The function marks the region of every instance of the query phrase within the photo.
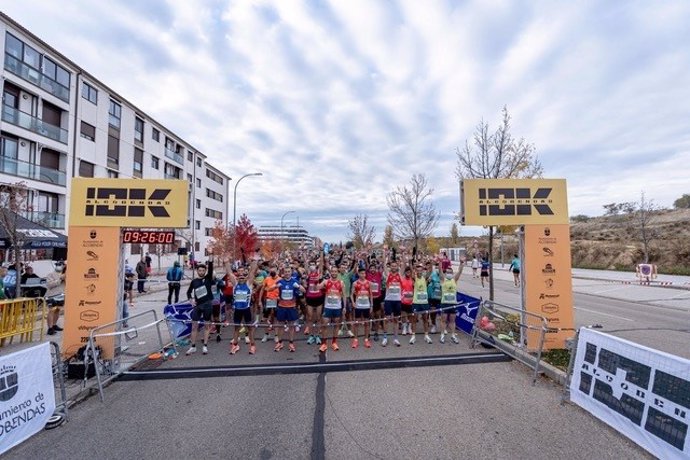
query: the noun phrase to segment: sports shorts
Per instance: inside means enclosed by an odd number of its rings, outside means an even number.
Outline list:
[[[400,316],[402,310],[401,307],[401,301],[397,301],[386,300],[384,303],[384,311],[386,316]]]
[[[370,310],[369,308],[356,308],[354,311],[354,316],[356,319],[359,318],[363,318],[367,319],[371,317]]]
[[[421,313],[428,312],[430,309],[430,305],[427,303],[423,304],[413,304],[413,311],[416,313]]]
[[[252,315],[251,308],[246,308],[244,309],[235,309],[233,313],[233,322],[236,324],[244,323],[247,324],[252,324]]]
[[[325,297],[324,296],[320,296],[318,297],[305,297],[306,299],[306,304],[311,307],[319,307],[323,306]]]
[[[211,302],[205,302],[207,303],[198,304],[193,308],[190,316],[193,321],[199,321],[203,319],[205,321],[210,321],[212,317],[213,309]]]
[[[373,298],[373,303],[372,308],[373,306],[373,311],[376,312],[380,311],[382,308],[383,297],[381,296],[382,297],[377,297]]]
[[[293,308],[277,307],[276,317],[277,321],[282,322],[290,322],[297,321],[299,317],[299,313],[297,308]]]
[[[413,313],[413,305],[411,304],[401,304],[401,308],[402,312],[409,314]]]
[[[342,309],[340,309],[330,308],[332,309],[326,308],[323,313],[323,317],[326,318],[340,318],[342,315]]]

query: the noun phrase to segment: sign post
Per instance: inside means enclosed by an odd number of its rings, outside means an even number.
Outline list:
[[[91,329],[119,320],[123,291],[123,273],[121,227],[134,228],[187,228],[188,205],[187,182],[183,180],[162,180],[74,178],[71,185],[69,239],[65,296],[65,320],[63,342],[64,355],[70,356],[87,343]],[[100,344],[102,356],[107,359],[113,356],[114,341]]]

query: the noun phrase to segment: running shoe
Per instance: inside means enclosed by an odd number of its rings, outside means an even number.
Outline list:
[[[459,344],[459,340],[456,334],[452,334],[451,339],[455,344]]]
[[[339,350],[339,346],[338,346],[337,342],[333,341],[331,345],[331,349],[332,347],[333,351],[337,351]]]
[[[443,333],[440,335],[439,342],[442,344],[446,343],[445,342],[445,335],[447,334]]]
[[[208,350],[207,345],[203,345],[202,350],[202,354],[206,355],[207,353],[208,355]]]
[[[196,353],[197,350],[195,345],[193,345],[186,351],[186,355],[190,355],[194,353]]]
[[[364,343],[365,348],[371,348],[371,343],[369,339],[367,338],[365,338]]]
[[[351,347],[354,349],[358,348],[359,343],[357,338],[354,338],[351,343]]]
[[[401,335],[407,335],[407,328],[408,324],[403,322]]]
[[[322,352],[326,352],[328,348],[328,345],[325,343],[324,343],[319,347],[319,351]]]
[[[222,338],[221,340],[221,335],[219,334],[217,334],[216,338],[216,342],[221,342]]]
[[[256,352],[256,347],[255,345],[251,345],[249,348],[249,354],[254,355]]]
[[[320,336],[318,335],[316,336],[315,337],[315,343],[318,345],[322,344],[322,340]]]
[[[425,341],[427,344],[431,344],[432,342],[432,341],[431,337],[427,334],[425,334],[425,338],[424,336]]]
[[[282,342],[277,342],[274,348],[274,351],[277,352],[278,352],[283,349],[283,345]]]
[[[402,346],[401,345],[400,341],[396,338],[393,341],[394,345],[398,347]]]
[[[412,345],[414,344],[416,340],[416,336],[413,334],[409,341],[409,344]]]
[[[296,347],[295,347],[294,343],[290,343],[289,346],[289,350],[290,352],[294,352],[296,351]]]
[[[347,331],[348,337],[353,338],[355,337],[354,333],[352,331],[348,329]]]
[[[381,342],[381,344],[384,348],[385,347],[387,346],[388,340],[386,336],[384,336]]]
[[[232,343],[230,349],[230,354],[234,355],[241,350],[239,344],[236,344]]]
[[[269,334],[264,334],[263,338],[261,340],[262,343],[266,343],[269,339]]]
[[[435,326],[434,324],[431,328],[430,333],[432,334],[436,334],[437,332],[436,324]]]
[[[315,337],[313,335],[309,335],[309,338],[307,340],[307,345],[311,345],[314,344],[315,340]]]
[[[338,336],[341,337],[342,337],[342,336],[344,333],[343,329],[341,328],[340,328],[337,333]]]

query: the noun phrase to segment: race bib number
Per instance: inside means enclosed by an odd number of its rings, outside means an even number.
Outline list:
[[[395,296],[400,296],[401,292],[401,289],[399,285],[392,285],[390,286],[389,286],[387,291],[390,295]]]
[[[207,288],[204,284],[204,286],[199,287],[194,290],[194,293],[197,299],[198,299],[202,298],[210,294],[209,293]]]
[[[248,300],[249,296],[247,292],[235,292],[235,296],[234,294],[235,300],[237,302],[245,302]]]
[[[372,282],[370,283],[371,287],[371,291],[374,292],[379,292],[379,284],[377,283]]]
[[[428,300],[428,296],[426,292],[421,292],[417,294],[417,301],[420,302],[427,302]]]
[[[277,307],[277,299],[266,299],[266,308],[269,309],[273,309]]]
[[[456,294],[454,293],[444,293],[443,295],[442,302],[448,304],[457,302],[456,301]]]
[[[370,308],[369,296],[358,296],[356,300],[356,307],[362,309],[366,309]]]
[[[327,308],[334,309],[340,309],[341,307],[341,298],[338,296],[334,295],[330,295],[326,297],[325,307]]]
[[[319,293],[320,291],[317,284],[312,284],[310,285],[309,286],[309,292],[312,293]]]
[[[281,290],[281,299],[284,300],[293,300],[294,296],[294,291],[291,289],[285,289]]]
[[[413,299],[413,292],[405,292],[403,296],[404,296],[404,298],[409,300]]]

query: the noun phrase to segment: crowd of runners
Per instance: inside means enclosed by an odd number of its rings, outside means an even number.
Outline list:
[[[187,297],[193,308],[191,314],[192,321],[191,344],[186,355],[196,353],[199,333],[199,322],[203,320],[202,353],[207,354],[210,335],[215,331],[217,343],[221,341],[221,327],[233,326],[233,337],[230,344],[230,355],[240,352],[243,341],[248,347],[248,352],[253,355],[257,350],[255,335],[261,336],[261,343],[271,342],[276,353],[286,348],[291,352],[295,351],[297,334],[305,334],[307,345],[318,346],[320,351],[339,350],[339,340],[348,340],[350,348],[371,348],[376,341],[382,346],[401,346],[401,336],[409,335],[408,344],[415,345],[418,330],[423,333],[423,342],[432,343],[431,335],[440,332],[439,342],[459,343],[455,326],[458,284],[464,262],[462,258],[459,270],[455,272],[447,256],[424,256],[403,251],[351,251],[337,249],[325,254],[323,250],[284,252],[272,260],[262,260],[258,254],[244,257],[241,263],[226,265],[224,277],[215,277],[212,263],[197,265],[196,273],[187,290]]]

